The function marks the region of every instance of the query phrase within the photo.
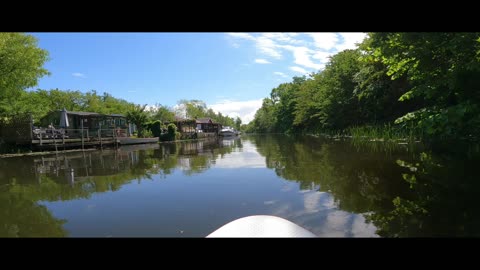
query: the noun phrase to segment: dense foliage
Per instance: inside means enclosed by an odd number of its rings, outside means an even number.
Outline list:
[[[272,90],[269,98],[265,98],[262,107],[256,112],[255,119],[246,127],[249,132],[275,132],[322,133],[328,131],[348,132],[352,127],[365,126],[382,126],[393,123],[397,129],[415,130],[426,139],[477,139],[480,131],[480,33],[370,33],[364,41],[354,50],[344,50],[332,56],[324,69],[307,77],[294,77],[292,82],[282,84]]]
[[[48,53],[47,51],[37,47],[37,40],[33,36],[20,33],[0,33],[0,115],[12,110],[12,105],[15,105],[17,100],[26,88],[33,87],[37,84],[38,79],[50,73],[42,66],[48,59]]]

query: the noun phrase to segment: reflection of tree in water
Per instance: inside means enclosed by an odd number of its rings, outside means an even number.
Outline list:
[[[240,149],[243,147],[240,139],[228,140],[228,143],[221,139],[214,138],[210,139],[179,143],[171,143],[162,145],[161,148],[165,158],[162,162],[161,166],[163,170],[171,173],[173,169],[178,168],[182,170],[187,175],[191,175],[196,173],[200,173],[210,168],[214,164],[217,159],[222,158],[236,149]]]
[[[256,144],[259,153],[266,157],[267,165],[283,178],[298,182],[303,190],[314,187],[320,191],[326,191],[332,194],[339,208],[346,211],[365,214],[368,220],[378,228],[377,234],[387,237],[430,236],[480,236],[480,210],[476,207],[479,203],[480,184],[474,177],[475,173],[474,169],[480,159],[477,155],[468,156],[459,154],[455,155],[449,154],[440,155],[429,152],[414,151],[410,148],[396,147],[384,152],[378,150],[370,151],[366,147],[356,148],[345,142],[308,137],[264,136],[251,136],[251,140]]]
[[[222,146],[218,140],[205,140],[196,142],[155,145],[147,147],[123,147],[118,150],[106,150],[102,151],[70,153],[38,157],[29,157],[0,159],[0,236],[66,236],[67,232],[61,228],[66,221],[54,218],[45,206],[37,203],[43,201],[61,201],[86,198],[90,198],[92,194],[118,190],[124,185],[134,181],[150,180],[156,177],[163,178],[173,172],[175,168],[181,168],[187,174],[199,173],[209,168],[217,159],[232,151],[233,146],[229,147]],[[181,160],[188,160],[188,167],[181,167]]]
[[[463,154],[435,155],[430,152],[422,152],[414,162],[407,162],[403,160],[397,160],[397,164],[405,169],[401,176],[411,188],[411,192],[405,196],[398,196],[393,199],[393,208],[374,213],[369,217],[377,226],[381,234],[394,237],[399,236],[457,236],[461,237],[470,236],[480,236],[480,212],[478,208],[480,195],[480,184],[476,176],[475,166],[479,164],[480,156],[467,156]]]
[[[63,228],[63,224],[67,221],[54,218],[45,206],[39,205],[32,201],[28,198],[24,198],[22,194],[11,193],[0,191],[0,237],[60,237],[67,236],[67,232]]]

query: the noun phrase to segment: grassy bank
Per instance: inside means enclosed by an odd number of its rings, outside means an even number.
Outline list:
[[[352,139],[357,140],[377,141],[392,142],[396,142],[400,141],[405,142],[412,142],[421,141],[422,137],[422,134],[413,128],[409,128],[397,126],[386,124],[387,125],[375,126],[358,126],[347,129],[345,133],[352,137]]]

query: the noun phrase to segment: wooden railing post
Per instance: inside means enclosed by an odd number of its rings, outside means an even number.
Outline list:
[[[101,147],[101,150],[103,150],[103,147],[101,133],[101,128],[99,128],[98,133],[98,135]]]
[[[54,127],[52,126],[51,130],[54,142],[54,143],[56,154],[58,153],[58,150],[56,142],[56,133]]]
[[[81,120],[81,138],[82,146],[82,150],[84,150],[84,137],[83,122],[83,117]]]

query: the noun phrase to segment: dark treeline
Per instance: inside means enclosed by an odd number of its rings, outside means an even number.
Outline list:
[[[264,99],[262,107],[257,111],[254,120],[247,126],[247,131],[252,132],[313,133],[317,134],[335,132],[351,134],[352,129],[363,126],[386,127],[411,132],[424,139],[478,139],[480,128],[480,33],[370,33],[355,50],[344,50],[332,56],[324,69],[307,77],[294,77],[292,82],[281,84],[271,91],[270,97]]]

